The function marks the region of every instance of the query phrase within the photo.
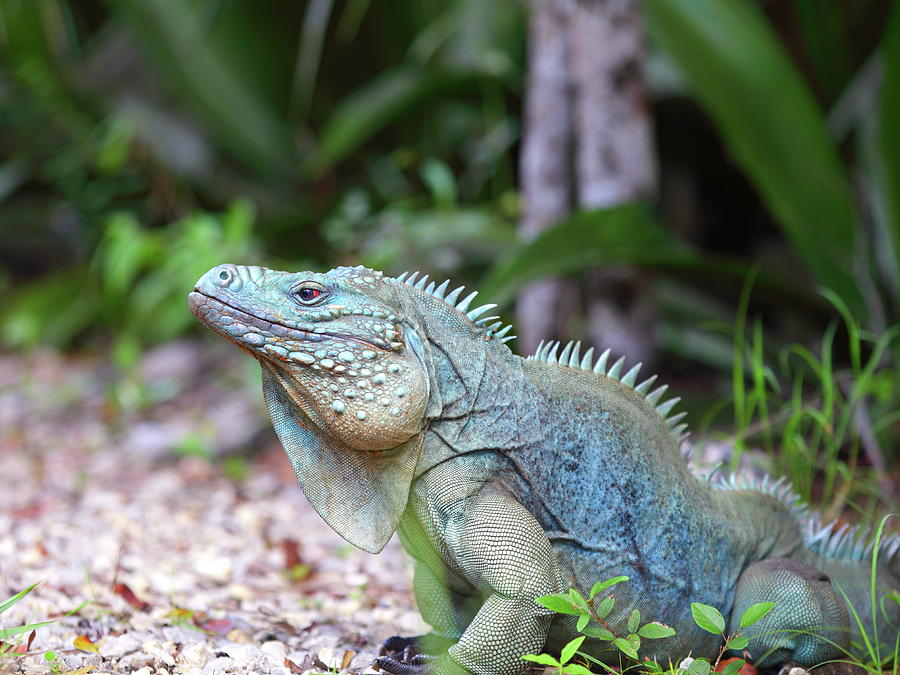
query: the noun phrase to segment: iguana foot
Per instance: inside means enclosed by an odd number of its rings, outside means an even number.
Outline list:
[[[381,656],[375,660],[374,666],[384,672],[393,675],[426,675],[432,672],[430,667],[437,659],[437,657],[424,654],[412,654],[410,647],[406,647],[399,657],[385,656]]]
[[[379,649],[379,656],[387,656],[392,657],[406,653],[414,655],[438,655],[444,653],[456,641],[433,632],[421,635],[405,637],[401,636],[392,636],[383,641]]]
[[[772,558],[758,562],[746,568],[739,579],[735,594],[735,603],[729,630],[734,633],[740,629],[737,623],[742,613],[754,603],[769,601],[776,603],[772,611],[755,624],[744,631],[750,642],[750,650],[757,659],[754,665],[765,668],[792,660],[806,667],[842,656],[850,646],[850,618],[846,605],[838,596],[828,576],[813,566],[792,559]]]

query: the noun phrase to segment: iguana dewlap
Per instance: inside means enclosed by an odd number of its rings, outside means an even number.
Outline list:
[[[675,637],[645,642],[640,654],[661,659],[715,654],[719,640],[691,620],[690,602],[711,604],[734,622],[745,607],[764,600],[779,604],[754,630],[749,651],[769,665],[792,659],[808,666],[835,657],[857,637],[842,592],[870,628],[868,543],[854,530],[820,526],[780,482],[707,481],[693,475],[679,451],[680,415],[668,416],[677,399],[661,400],[665,387],[652,388],[655,377],[637,384],[639,366],[623,372],[622,359],[609,367],[606,352],[595,362],[592,349],[581,358],[578,346],[547,345],[525,360],[505,346],[507,328],[483,316],[493,305],[469,309],[473,297],[416,276],[392,278],[362,267],[295,273],[226,264],[205,273],[188,299],[193,313],[209,328],[256,357],[262,366],[264,396],[272,421],[307,498],[324,520],[345,539],[368,552],[379,552],[395,530],[415,562],[415,594],[424,619],[453,644],[447,654],[422,666],[382,659],[382,669],[397,673],[432,672],[516,673],[524,666],[520,655],[557,648],[577,635],[573,618],[549,614],[533,598],[574,587],[586,592],[596,581],[625,574],[631,581],[615,587],[616,607],[607,621],[621,633],[631,610],[638,607],[644,620],[659,620],[676,628]],[[900,540],[883,540],[878,571],[879,593],[899,588],[897,570],[889,566]],[[878,620],[880,638],[892,645],[898,629],[898,604],[888,599]],[[587,641],[582,649],[600,653],[609,643]]]

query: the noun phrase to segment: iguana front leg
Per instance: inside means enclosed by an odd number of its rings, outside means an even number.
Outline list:
[[[541,652],[546,640],[551,618],[549,611],[534,602],[535,597],[565,590],[552,547],[542,527],[522,505],[506,494],[489,493],[477,495],[457,505],[446,521],[444,540],[453,561],[470,583],[481,591],[486,600],[458,642],[449,649],[449,657],[472,673],[504,675],[518,673],[523,666],[522,654]]]

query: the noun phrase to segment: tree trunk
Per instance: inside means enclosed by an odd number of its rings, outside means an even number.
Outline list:
[[[652,141],[651,123],[643,78],[644,49],[639,0],[578,0],[574,5],[571,25],[575,115],[577,204],[582,209],[606,208],[653,197],[656,181],[656,170]],[[646,282],[639,272],[618,266],[588,274],[586,307],[588,331],[594,344],[635,361],[649,361],[653,354],[652,322],[654,310]]]
[[[530,30],[530,58],[525,106],[524,136],[520,170],[523,199],[522,239],[529,240],[568,215],[574,202],[582,209],[610,207],[651,196],[656,185],[650,119],[644,96],[643,73],[644,51],[638,0],[533,0]],[[588,275],[586,309],[588,330],[596,345],[643,361],[652,354],[651,320],[654,312],[637,274],[618,267]],[[577,291],[572,281],[548,280],[527,286],[518,298],[518,328],[521,352],[532,351],[539,339],[564,337],[566,316],[576,304]]]
[[[520,160],[520,175],[523,203],[523,216],[519,229],[522,239],[528,241],[569,214],[573,195],[571,150],[572,140],[571,89],[569,75],[569,43],[567,2],[558,0],[536,0],[532,5],[530,21],[529,61],[524,114],[524,136]],[[558,334],[562,318],[561,299],[571,295],[574,289],[569,281],[546,279],[525,287],[520,293],[517,305],[517,329],[520,353],[532,353],[539,340]]]

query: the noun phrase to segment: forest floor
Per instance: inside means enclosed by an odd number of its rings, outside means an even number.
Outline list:
[[[18,644],[26,653],[0,656],[0,673],[58,673],[78,669],[86,673],[244,673],[369,672],[380,642],[388,636],[417,634],[425,631],[410,594],[411,566],[394,538],[379,556],[363,553],[343,541],[318,518],[303,496],[263,411],[256,364],[226,345],[184,341],[163,346],[144,354],[133,377],[120,378],[105,359],[48,352],[0,356],[0,601],[39,581],[38,587],[0,617],[0,629],[52,619]]]

